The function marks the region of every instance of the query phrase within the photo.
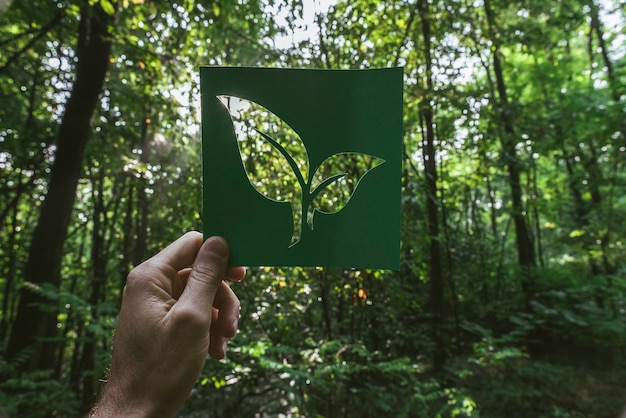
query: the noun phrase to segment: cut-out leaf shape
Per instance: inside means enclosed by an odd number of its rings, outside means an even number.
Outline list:
[[[338,212],[346,206],[363,177],[374,168],[384,163],[383,159],[366,154],[350,152],[336,154],[326,159],[317,169],[311,179],[310,191],[311,201],[307,209],[307,222],[310,228],[313,229],[313,219],[315,210],[329,215]]]
[[[293,225],[293,232],[290,246],[297,244],[303,236],[302,222],[305,216],[309,227],[313,231],[313,219],[316,211],[328,214],[336,213],[345,207],[354,193],[359,183],[368,172],[385,162],[383,159],[366,154],[351,152],[339,153],[329,157],[310,175],[308,154],[305,146],[297,132],[271,111],[259,104],[239,97],[222,95],[217,97],[228,111],[231,117],[241,158],[249,181],[256,191],[270,200],[290,203],[292,211]]]

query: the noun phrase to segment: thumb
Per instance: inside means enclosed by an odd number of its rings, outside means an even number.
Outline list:
[[[178,301],[178,304],[192,310],[196,315],[201,316],[206,325],[210,325],[212,317],[212,306],[217,292],[226,273],[229,255],[228,245],[224,239],[220,237],[211,237],[202,245],[197,255],[185,287]]]

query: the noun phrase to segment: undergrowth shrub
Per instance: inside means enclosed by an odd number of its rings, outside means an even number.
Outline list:
[[[20,372],[19,368],[30,356],[24,351],[9,363],[0,358],[0,416],[4,415],[8,417],[46,418],[51,416],[64,417],[74,417],[79,408],[79,403],[73,392],[65,384],[53,379],[51,371],[37,371],[29,373]]]

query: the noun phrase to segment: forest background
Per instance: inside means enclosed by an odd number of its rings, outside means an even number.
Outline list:
[[[0,409],[12,417],[76,416],[88,410],[105,375],[121,292],[129,270],[186,231],[201,228],[201,164],[198,111],[198,66],[207,64],[341,69],[401,66],[405,67],[401,267],[399,271],[311,268],[250,268],[245,281],[233,287],[243,303],[240,330],[223,362],[209,361],[181,416],[464,417],[617,417],[626,403],[626,269],[626,117],[626,3],[612,0],[355,0],[326,4],[302,0],[149,1],[145,0],[34,0],[0,2]]]

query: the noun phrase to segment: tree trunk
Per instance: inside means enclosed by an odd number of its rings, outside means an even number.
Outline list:
[[[620,95],[617,84],[615,75],[614,74],[613,65],[609,57],[609,52],[604,39],[602,25],[599,18],[599,7],[594,1],[590,1],[589,5],[590,7],[590,22],[589,45],[589,50],[590,58],[593,58],[592,34],[595,33],[597,38],[600,51],[606,69],[609,85],[611,89],[612,97],[613,101],[618,102],[620,101]]]
[[[133,257],[133,265],[137,265],[144,261],[147,248],[149,216],[149,201],[146,191],[147,181],[142,173],[139,186],[137,189],[138,211],[138,219],[136,225],[136,236],[135,249]],[[139,160],[143,164],[148,164],[149,148],[148,125],[148,110],[144,109],[144,119],[142,123],[141,137],[142,151]]]
[[[533,198],[532,205],[533,218],[535,230],[536,252],[537,255],[536,258],[539,263],[540,267],[545,267],[545,258],[544,253],[542,236],[539,213],[538,204],[539,195],[537,166],[533,161],[532,166],[532,180],[531,185]]]
[[[11,302],[14,296],[14,278],[16,274],[17,266],[17,256],[16,251],[12,250],[15,244],[18,228],[17,230],[18,205],[16,200],[15,204],[12,208],[13,213],[12,214],[10,228],[10,232],[6,247],[7,248],[11,249],[8,253],[8,257],[6,269],[3,272],[6,279],[3,295],[2,310],[2,319],[0,322],[0,343],[4,342],[9,325],[10,322],[13,315]]]
[[[58,287],[61,279],[60,274],[63,250],[74,202],[76,190],[82,167],[82,159],[90,130],[90,120],[96,108],[98,99],[103,87],[108,67],[111,45],[108,35],[108,26],[111,19],[99,6],[91,7],[84,6],[81,11],[77,49],[76,77],[65,110],[57,138],[57,146],[46,198],[42,206],[25,269],[25,281],[37,286],[46,283]],[[53,369],[55,360],[55,343],[48,339],[57,335],[55,311],[41,310],[41,305],[49,302],[29,285],[21,290],[21,296],[7,351],[7,358],[12,358],[27,347],[33,347],[29,362],[23,367],[28,370],[41,369]]]
[[[527,303],[530,301],[533,272],[536,265],[534,249],[527,223],[523,203],[520,170],[520,163],[516,148],[513,111],[509,105],[500,57],[500,46],[496,34],[495,19],[488,0],[485,0],[484,5],[492,43],[493,67],[499,99],[497,106],[500,111],[501,122],[504,130],[501,140],[502,148],[508,173],[512,207],[512,215],[516,236],[516,246],[518,254],[518,262],[522,272],[522,287]]]
[[[76,314],[76,309],[69,309],[67,315],[65,322],[65,326],[62,335],[67,335],[68,331],[74,329],[76,336],[73,341],[72,354],[69,370],[69,386],[76,394],[78,391],[78,378],[77,363],[78,355],[82,347],[81,341],[82,339],[82,325],[84,322],[81,317],[75,318]],[[62,340],[60,347],[58,351],[57,368],[55,375],[56,379],[61,379],[63,372],[63,360],[65,356],[66,347],[69,341],[67,338]],[[84,256],[88,233],[88,228],[84,227],[84,235],[81,240],[75,259],[79,266]],[[78,275],[74,274],[71,278],[68,291],[71,294],[75,294],[78,280]]]
[[[319,284],[320,290],[320,302],[322,306],[324,329],[326,334],[325,336],[328,341],[332,340],[333,336],[332,321],[330,309],[331,309],[329,302],[329,294],[327,284],[326,270],[321,270],[313,273],[317,279]]]
[[[435,350],[433,360],[434,369],[438,371],[442,370],[446,357],[446,349],[443,336],[444,314],[444,283],[440,244],[440,237],[438,216],[437,183],[438,179],[436,166],[435,137],[433,117],[433,110],[431,104],[433,86],[432,77],[431,34],[429,16],[430,12],[428,0],[418,0],[417,5],[421,24],[425,65],[425,91],[420,106],[420,112],[422,121],[424,142],[424,169],[427,197],[428,230],[429,234],[429,265],[430,287],[430,305],[432,317],[432,337],[435,344]]]
[[[92,271],[91,290],[89,301],[91,309],[91,322],[96,324],[99,318],[98,307],[101,303],[106,277],[106,268],[107,260],[105,249],[106,209],[104,203],[104,170],[99,170],[92,182],[92,196],[94,203],[94,207],[92,219],[93,225],[91,240],[92,245],[91,250]],[[82,384],[79,386],[83,389],[78,394],[81,401],[81,412],[88,411],[95,399],[93,378],[91,374],[94,368],[95,360],[96,343],[98,336],[92,330],[87,329],[85,335],[85,341],[83,345],[79,362],[79,369],[82,373],[81,378]]]
[[[615,104],[619,104],[621,100],[622,85],[615,75],[614,68],[609,56],[609,51],[605,41],[601,22],[599,18],[599,5],[594,1],[590,1],[590,23],[589,46],[590,63],[593,63],[593,56],[592,33],[595,33],[598,40],[598,44],[604,65],[606,71],[612,98]],[[589,146],[591,153],[591,157],[588,161],[590,167],[593,171],[590,170],[590,184],[592,195],[592,201],[597,211],[603,211],[600,206],[601,198],[599,189],[599,185],[604,183],[593,141],[589,140]],[[616,265],[610,262],[607,252],[607,246],[610,238],[611,228],[610,222],[612,217],[607,215],[612,212],[612,204],[609,202],[605,211],[604,221],[606,222],[606,227],[600,237],[600,248],[603,267],[605,274],[612,275],[618,270]],[[622,138],[626,137],[626,123],[622,120],[619,129]],[[614,174],[610,181],[611,185],[616,183],[616,176]],[[607,277],[609,288],[612,284],[611,278]]]
[[[124,219],[124,224],[122,246],[122,260],[120,264],[119,297],[117,302],[118,308],[121,307],[122,296],[127,277],[130,272],[130,268],[132,261],[131,247],[134,236],[133,229],[133,220],[134,208],[133,204],[134,192],[134,188],[132,180],[128,181],[128,190],[126,198],[126,205]]]

